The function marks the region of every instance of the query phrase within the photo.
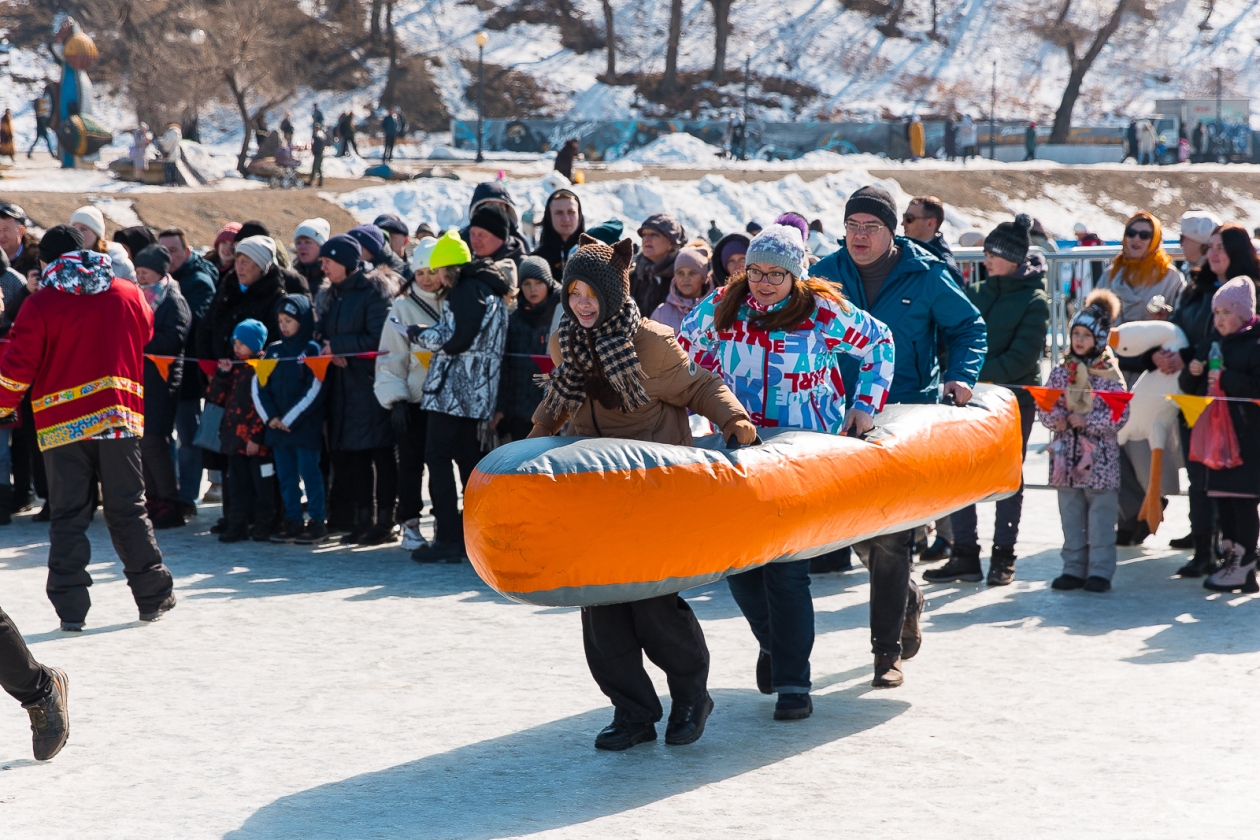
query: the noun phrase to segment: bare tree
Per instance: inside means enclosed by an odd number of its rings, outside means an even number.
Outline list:
[[[381,26],[382,0],[372,0],[370,18],[369,40],[372,48],[378,48],[381,42],[382,31]]]
[[[302,75],[301,61],[291,45],[304,34],[282,24],[275,7],[286,0],[221,0],[214,7],[215,25],[207,30],[208,38],[201,55],[202,67],[217,75],[236,106],[242,122],[243,138],[237,166],[238,171],[245,174],[253,121],[259,114],[276,107],[293,96]]]
[[[719,84],[725,82],[725,60],[730,29],[729,20],[730,10],[734,0],[709,0],[714,10],[715,50],[714,64],[710,77],[712,81]]]
[[[886,20],[875,28],[888,37],[902,37],[902,33],[899,27],[899,21],[904,13],[906,0],[893,0]]]
[[[671,91],[677,89],[677,63],[679,47],[681,36],[682,0],[671,0],[669,29],[667,45],[665,70],[661,85],[664,90]]]
[[[1065,50],[1070,68],[1070,74],[1054,122],[1049,142],[1057,144],[1067,143],[1070,137],[1071,121],[1073,110],[1078,99],[1083,81],[1099,54],[1122,24],[1125,14],[1134,9],[1135,0],[1117,0],[1108,18],[1102,26],[1096,29],[1072,22],[1070,18],[1073,0],[1064,0],[1059,14],[1048,31],[1049,38]],[[1091,34],[1093,36],[1083,54],[1079,51]]]
[[[615,82],[617,78],[616,67],[616,42],[614,24],[614,17],[611,0],[602,0],[602,5],[605,27],[605,42],[607,54],[607,64],[606,75],[610,84]]]

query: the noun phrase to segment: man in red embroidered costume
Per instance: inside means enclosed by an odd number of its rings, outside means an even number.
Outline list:
[[[48,593],[66,631],[82,630],[90,604],[90,544],[86,533],[92,517],[91,485],[100,478],[104,517],[143,621],[154,621],[175,606],[172,576],[164,564],[144,508],[144,486],[139,443],[143,433],[143,348],[153,334],[153,316],[135,283],[113,277],[109,256],[84,250],[82,236],[76,229],[61,225],[49,229],[38,246],[42,271],[38,290],[25,302],[9,334],[10,341],[0,363],[0,419],[13,414],[26,390],[30,389],[38,441],[47,468],[51,511]]]

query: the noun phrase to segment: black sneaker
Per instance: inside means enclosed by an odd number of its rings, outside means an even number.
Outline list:
[[[68,706],[68,677],[62,669],[49,667],[52,687],[48,696],[44,700],[22,705],[27,710],[31,722],[33,755],[37,761],[48,761],[59,753],[67,741],[69,733]]]
[[[927,570],[922,574],[925,581],[933,583],[956,582],[978,582],[984,579],[984,575],[981,569],[978,546],[963,546],[955,545],[952,549],[951,557],[943,566]]]
[[[328,537],[329,532],[328,529],[322,520],[310,520],[306,525],[305,529],[294,539],[297,544],[307,545],[318,544]]]
[[[371,546],[381,545],[397,541],[396,526],[392,521],[385,521],[379,522],[366,532],[361,541],[360,545]]]
[[[1064,573],[1052,581],[1051,585],[1052,589],[1064,591],[1079,589],[1085,586],[1086,581],[1079,577]]]
[[[143,612],[139,614],[139,620],[146,622],[155,622],[161,619],[164,615],[175,607],[177,602],[176,597],[173,593],[165,599],[152,611],[147,613]]]
[[[713,699],[706,693],[704,699],[699,703],[689,705],[682,708],[672,708],[666,730],[665,743],[672,746],[692,744],[702,736],[707,719],[714,707]]]
[[[1082,586],[1085,591],[1096,593],[1103,593],[1109,591],[1111,587],[1111,581],[1100,576],[1090,576]]]
[[[82,632],[85,626],[85,622],[71,622],[62,620],[60,623],[60,629],[64,632]]]
[[[1182,550],[1195,548],[1194,534],[1192,532],[1184,537],[1171,539],[1168,544],[1172,548]]]
[[[952,553],[952,546],[950,542],[938,536],[932,544],[919,554],[918,562],[925,563],[939,562],[950,557]]]
[[[760,651],[756,665],[756,682],[759,692],[765,695],[770,695],[774,693],[772,682],[772,660],[770,654],[764,651]]]
[[[776,703],[773,718],[778,721],[801,720],[810,717],[813,711],[812,700],[808,693],[796,693],[786,694],[780,693]]]
[[[599,732],[595,740],[595,748],[600,750],[615,751],[622,751],[630,748],[638,744],[657,740],[657,735],[654,724],[650,722],[638,723],[614,720],[612,723]]]
[[[225,527],[223,531],[219,533],[218,540],[223,543],[233,543],[249,540],[249,530],[244,526],[234,527],[229,525]]]
[[[370,530],[372,526],[364,524],[365,525],[357,525],[348,533],[339,539],[339,544],[348,546],[353,545],[359,545]]]
[[[451,564],[461,563],[466,557],[466,551],[463,543],[445,542],[433,542],[426,551],[427,556],[421,562],[435,563],[440,562]]]
[[[275,543],[288,544],[295,543],[303,534],[303,527],[301,522],[292,520],[286,520],[283,524],[279,533],[270,536],[270,541]]]

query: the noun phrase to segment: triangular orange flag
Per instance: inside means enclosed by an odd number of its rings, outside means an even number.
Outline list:
[[[324,382],[328,367],[332,360],[332,356],[308,356],[304,358],[305,363],[313,372],[317,380]]]
[[[169,369],[171,365],[175,360],[175,357],[161,356],[150,355],[146,354],[146,358],[153,362],[159,373],[164,381],[168,381],[169,377]]]
[[[1168,399],[1174,401],[1180,408],[1188,426],[1192,428],[1208,405],[1213,401],[1211,397],[1203,397],[1191,395],[1168,395]]]
[[[1117,422],[1123,414],[1126,406],[1133,397],[1133,393],[1129,392],[1103,392],[1095,391],[1095,395],[1099,397],[1107,404],[1111,411],[1112,422]]]
[[[1044,411],[1049,411],[1053,409],[1058,400],[1064,393],[1064,389],[1056,389],[1034,386],[1024,386],[1024,389],[1032,395],[1038,407]]]
[[[246,361],[254,369],[260,386],[266,386],[268,379],[278,363],[278,359],[273,358],[271,359],[252,359]]]
[[[433,353],[428,351],[413,351],[413,354],[421,365],[427,369],[430,365]]]

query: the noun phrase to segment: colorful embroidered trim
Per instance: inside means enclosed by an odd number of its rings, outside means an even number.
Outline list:
[[[1,386],[8,390],[18,392],[25,392],[30,386],[29,384],[25,384],[0,376],[0,386]]]
[[[60,424],[38,430],[38,441],[41,451],[91,438],[109,429],[124,428],[138,437],[143,436],[144,428],[143,413],[132,411],[124,406],[114,405],[100,411]]]
[[[125,378],[111,376],[68,389],[49,394],[41,398],[32,400],[33,411],[37,412],[78,399],[92,395],[106,389],[113,389],[133,394],[138,397],[143,397],[143,385]]]

